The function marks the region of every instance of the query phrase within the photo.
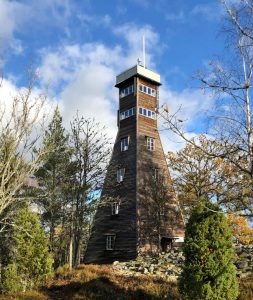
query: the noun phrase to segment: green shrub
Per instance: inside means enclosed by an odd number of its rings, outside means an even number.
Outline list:
[[[238,293],[238,284],[236,278],[236,270],[233,263],[235,258],[232,241],[232,235],[230,231],[224,214],[219,210],[217,206],[207,201],[203,201],[199,206],[194,209],[186,227],[184,248],[185,262],[181,276],[179,286],[183,299],[220,300],[232,300],[237,299]]]
[[[12,263],[14,264],[9,264],[8,266],[4,268],[2,272],[1,283],[0,288],[2,293],[8,294],[11,293],[16,293],[22,291],[23,289],[20,279],[20,278],[17,272],[17,268],[16,264]]]
[[[9,244],[11,249],[8,254],[8,258],[4,262],[8,266],[4,268],[3,275],[1,279],[2,292],[9,292],[13,293],[22,290],[30,289],[44,283],[47,278],[52,274],[52,267],[53,261],[48,248],[48,240],[44,231],[40,223],[38,215],[36,213],[29,211],[27,207],[25,207],[18,210],[13,226],[13,231],[11,236],[10,234]]]
[[[26,208],[23,208],[18,211],[18,214],[14,224],[16,229],[14,230],[13,237],[14,241],[15,249],[12,260],[17,266],[17,270],[25,289],[26,288],[30,288],[42,284],[45,280],[52,272],[52,267],[53,261],[48,249],[48,240],[44,231],[40,224],[38,216],[36,213],[30,211]]]

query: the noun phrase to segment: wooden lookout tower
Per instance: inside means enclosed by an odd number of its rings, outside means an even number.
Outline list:
[[[103,203],[99,206],[95,217],[91,235],[85,255],[85,263],[109,263],[117,260],[121,261],[133,259],[140,255],[165,247],[163,242],[172,238],[182,239],[184,235],[183,221],[172,185],[157,126],[157,113],[159,105],[159,97],[160,75],[140,65],[137,65],[116,76],[116,86],[119,90],[118,131],[102,192]]]

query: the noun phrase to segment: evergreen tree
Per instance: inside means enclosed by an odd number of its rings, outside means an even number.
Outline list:
[[[69,161],[68,138],[62,125],[62,119],[58,106],[54,112],[53,118],[46,131],[43,142],[43,147],[48,150],[43,157],[43,165],[36,174],[40,180],[45,192],[41,197],[39,202],[43,209],[42,220],[45,226],[49,228],[50,238],[49,237],[50,249],[55,255],[55,260],[59,261],[60,244],[59,246],[60,241],[59,236],[56,235],[56,229],[60,227],[62,228],[62,219],[64,215],[64,198],[63,191],[66,178],[66,167]]]
[[[232,235],[229,229],[224,213],[221,212],[216,205],[206,201],[202,201],[193,211],[186,228],[184,249],[185,263],[180,280],[180,291],[184,299],[218,300],[237,299],[238,293],[238,286],[236,276],[235,267],[233,263],[235,256],[232,244]]]
[[[48,248],[48,240],[44,231],[40,224],[39,219],[37,214],[28,210],[26,206],[18,210],[16,219],[13,226],[14,230],[11,239],[12,248],[13,250],[10,256],[9,264],[4,269],[1,285],[2,292],[10,292],[28,289],[43,283],[45,279],[49,276],[52,270],[52,265],[53,261]]]

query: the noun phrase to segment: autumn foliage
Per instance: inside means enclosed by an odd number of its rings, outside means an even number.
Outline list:
[[[238,243],[247,244],[253,243],[253,230],[249,225],[247,219],[244,217],[233,214],[229,214],[227,218],[227,219],[233,235]]]

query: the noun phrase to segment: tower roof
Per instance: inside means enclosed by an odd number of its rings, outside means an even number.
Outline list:
[[[144,67],[140,65],[135,65],[135,66],[123,72],[116,76],[116,85],[114,86],[118,87],[121,83],[134,76],[138,76],[149,80],[149,81],[153,82],[158,85],[161,85],[160,80],[160,76],[159,74]]]

